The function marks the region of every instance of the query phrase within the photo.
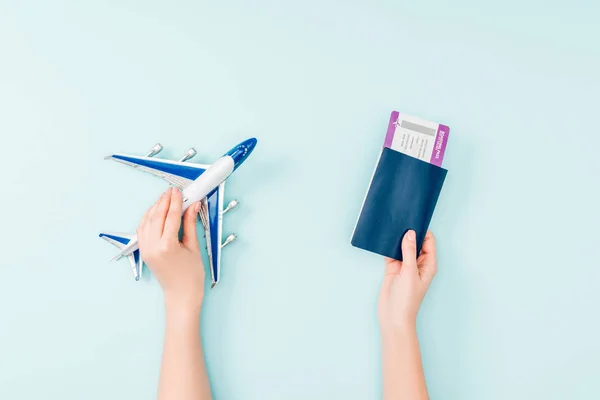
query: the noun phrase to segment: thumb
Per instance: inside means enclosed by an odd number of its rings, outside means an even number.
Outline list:
[[[196,223],[197,219],[196,217],[199,211],[200,207],[200,203],[197,203],[187,208],[183,218],[183,227],[182,244],[187,248],[195,250],[199,249],[198,239],[197,238]]]
[[[416,236],[415,231],[410,230],[404,235],[401,246],[403,262],[402,260],[402,270],[412,273],[417,272],[416,251]]]

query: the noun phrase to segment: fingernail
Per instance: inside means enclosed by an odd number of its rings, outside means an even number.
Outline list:
[[[196,203],[194,207],[195,214],[196,213],[198,213],[200,208],[200,203]]]
[[[416,236],[414,231],[413,230],[409,230],[407,234],[407,238],[409,241],[414,242],[416,240]]]

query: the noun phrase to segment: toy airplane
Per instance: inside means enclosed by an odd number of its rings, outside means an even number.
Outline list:
[[[246,159],[250,155],[257,143],[257,139],[250,138],[231,149],[211,165],[186,162],[197,154],[194,148],[189,149],[179,161],[164,160],[152,158],[163,150],[161,144],[156,144],[148,154],[143,157],[120,154],[115,154],[105,157],[163,178],[169,183],[181,189],[183,200],[183,213],[190,205],[200,202],[201,206],[199,213],[205,232],[208,255],[212,280],[211,289],[218,283],[220,276],[220,268],[221,248],[234,241],[237,237],[232,233],[222,244],[222,215],[239,205],[237,200],[232,200],[223,210],[224,198],[224,182]],[[121,250],[112,260],[117,260],[124,256],[128,257],[136,282],[141,277],[143,260],[141,259],[136,235],[106,232],[98,235]]]

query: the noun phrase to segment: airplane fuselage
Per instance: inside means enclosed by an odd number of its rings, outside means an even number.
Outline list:
[[[183,201],[183,214],[190,205],[200,201],[229,177],[234,169],[234,160],[229,156],[223,156],[214,163],[202,174],[182,191]]]
[[[235,163],[233,157],[226,155],[219,159],[214,163],[202,174],[186,187],[182,191],[183,202],[182,215],[186,211],[188,207],[200,201],[227,179],[235,169]],[[117,259],[130,254],[139,249],[137,235],[134,235],[131,240],[114,258]]]

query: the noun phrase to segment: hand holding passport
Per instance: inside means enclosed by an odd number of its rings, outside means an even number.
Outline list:
[[[447,173],[445,169],[441,168],[449,133],[449,127],[402,114],[395,111],[391,115],[383,149],[381,153],[353,233],[351,242],[353,246],[398,260],[402,261],[401,242],[404,235],[410,229],[416,231],[417,255],[419,254]]]

